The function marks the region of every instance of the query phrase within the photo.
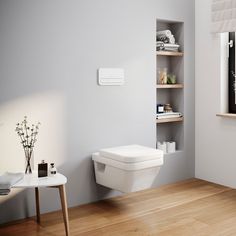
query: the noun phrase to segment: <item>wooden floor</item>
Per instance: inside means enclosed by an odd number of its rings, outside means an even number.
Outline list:
[[[149,236],[153,235],[164,236],[208,236],[212,235],[216,236],[220,235],[225,236],[231,235],[236,235],[236,190],[199,180],[193,179],[190,180],[142,192],[134,193],[111,199],[70,209],[69,211],[71,235],[86,236],[130,236],[134,235],[141,236]],[[9,225],[0,227],[0,235],[3,236],[45,236],[57,236],[64,235],[64,227],[61,213],[56,212],[48,214],[42,215],[42,222],[40,226],[36,224],[33,218],[22,221]]]

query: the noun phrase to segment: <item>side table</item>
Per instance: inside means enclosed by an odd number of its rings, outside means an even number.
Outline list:
[[[69,225],[68,210],[67,203],[65,187],[65,185],[67,182],[67,178],[63,175],[58,173],[54,176],[50,176],[41,178],[38,178],[37,173],[35,172],[31,174],[25,174],[23,179],[11,187],[14,188],[35,188],[36,211],[37,221],[39,224],[40,222],[40,206],[39,189],[44,187],[57,188],[59,191],[61,202],[62,209],[65,228],[66,236],[70,236]]]

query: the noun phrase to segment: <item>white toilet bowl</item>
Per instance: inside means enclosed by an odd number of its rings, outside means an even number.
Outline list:
[[[156,177],[157,176],[161,166],[163,165],[163,151],[151,148],[141,146],[137,145],[130,145],[128,146],[124,146],[112,148],[104,149],[100,150],[98,153],[94,153],[92,156],[94,163],[96,182],[99,184],[112,189],[118,190],[125,193],[143,190],[146,189],[151,188]]]

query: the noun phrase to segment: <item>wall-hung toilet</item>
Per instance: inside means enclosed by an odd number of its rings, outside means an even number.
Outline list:
[[[127,193],[146,189],[151,188],[155,179],[157,176],[161,166],[163,165],[163,151],[147,147],[136,145],[130,145],[128,146],[123,146],[111,148],[103,149],[98,152],[93,154],[92,158],[94,162],[95,175],[97,183],[106,187]]]

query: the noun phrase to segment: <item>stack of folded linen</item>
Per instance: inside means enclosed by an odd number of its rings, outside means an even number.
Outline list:
[[[169,51],[173,51],[177,52],[179,49],[180,45],[176,44],[164,44],[164,50]]]
[[[158,51],[163,50],[165,49],[165,45],[164,42],[160,41],[157,41],[156,44],[156,48]]]
[[[156,33],[157,41],[161,41],[165,43],[175,44],[175,38],[171,31],[169,30],[165,30],[161,31],[157,31]]]
[[[156,34],[157,45],[157,50],[176,51],[178,51],[180,46],[177,44],[174,36],[170,30],[164,30],[162,31],[157,31]],[[160,44],[161,42],[164,43],[164,46],[160,47]]]
[[[0,195],[8,195],[10,193],[11,187],[19,181],[24,177],[24,174],[22,173],[12,173],[6,172],[6,173],[0,176]]]
[[[182,117],[182,114],[179,112],[166,112],[164,113],[158,113],[156,116],[157,119],[162,119],[177,118]]]

